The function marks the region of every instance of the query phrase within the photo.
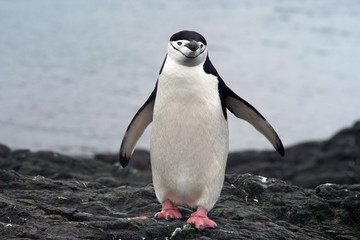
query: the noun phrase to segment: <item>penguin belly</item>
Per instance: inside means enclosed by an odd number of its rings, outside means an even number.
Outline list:
[[[157,95],[154,108],[151,138],[151,159],[153,182],[157,198],[161,202],[168,199],[177,204],[193,207],[201,206],[210,211],[215,204],[220,194],[223,184],[228,151],[228,125],[222,110],[218,89],[218,82],[216,77],[209,75],[205,78],[181,76],[167,79],[165,74],[159,77]]]

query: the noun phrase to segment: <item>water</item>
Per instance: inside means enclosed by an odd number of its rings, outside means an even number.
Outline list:
[[[0,141],[13,148],[48,149],[70,154],[88,154],[107,151],[114,152],[118,150],[124,131],[135,113],[152,91],[162,62],[166,53],[167,42],[171,35],[179,30],[188,29],[199,31],[207,40],[211,60],[226,83],[237,93],[252,104],[265,116],[278,132],[286,146],[307,140],[327,138],[340,129],[353,124],[360,116],[360,23],[360,1],[214,1],[84,1],[42,0],[26,1],[2,1],[0,3]],[[249,125],[229,115],[230,150],[257,149],[271,149],[270,144]],[[149,129],[137,147],[149,148]]]

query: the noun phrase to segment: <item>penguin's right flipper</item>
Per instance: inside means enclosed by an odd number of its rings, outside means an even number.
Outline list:
[[[119,156],[120,163],[122,167],[126,167],[132,155],[136,145],[139,140],[143,134],[147,126],[152,122],[153,116],[153,111],[157,88],[157,84],[153,91],[147,100],[144,104],[138,111],[135,115],[128,127],[124,137],[121,144]]]

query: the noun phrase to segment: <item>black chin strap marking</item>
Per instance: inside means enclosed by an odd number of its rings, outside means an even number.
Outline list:
[[[183,53],[178,49],[170,42],[171,46],[176,50],[180,52],[181,54],[187,58],[194,59],[200,55],[205,51],[205,49],[197,55],[194,57],[190,57],[186,55]]]

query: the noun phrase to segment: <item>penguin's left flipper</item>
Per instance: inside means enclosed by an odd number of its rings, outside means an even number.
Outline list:
[[[244,120],[248,122],[267,138],[281,156],[284,156],[285,152],[283,145],[278,135],[272,127],[264,117],[250,104],[246,101],[240,97],[224,84],[222,87],[226,106],[235,116]]]
[[[124,137],[121,144],[119,157],[120,163],[125,169],[132,155],[136,145],[139,140],[143,134],[147,126],[152,122],[153,116],[153,111],[155,100],[156,95],[157,85],[156,85],[153,91],[147,100],[135,115],[128,127]]]

